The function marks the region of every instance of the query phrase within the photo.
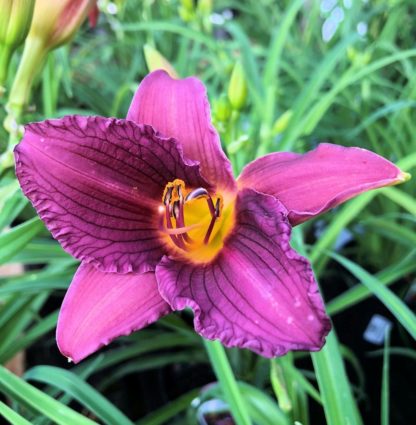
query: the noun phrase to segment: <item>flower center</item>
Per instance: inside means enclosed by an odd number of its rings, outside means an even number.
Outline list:
[[[170,252],[192,261],[204,263],[213,259],[221,249],[225,238],[233,228],[233,218],[234,202],[230,200],[225,206],[223,196],[219,194],[211,194],[204,188],[187,189],[184,182],[180,178],[166,184],[162,199],[163,205],[159,206],[160,218],[160,226],[169,247]]]

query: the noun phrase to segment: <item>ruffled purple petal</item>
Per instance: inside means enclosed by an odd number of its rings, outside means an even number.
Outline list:
[[[61,353],[76,363],[93,353],[119,336],[127,335],[154,322],[171,311],[170,307],[161,297],[158,291],[154,273],[148,273],[139,275],[130,273],[122,275],[121,274],[100,272],[92,266],[84,263],[79,268],[67,292],[60,311],[57,328],[57,342]]]
[[[140,126],[130,121],[92,117],[69,116],[62,119],[31,124],[26,127],[24,138],[15,150],[16,160],[16,173],[22,188],[53,235],[69,253],[81,260],[91,263],[103,271],[124,273],[152,271],[165,252],[159,235],[158,208],[161,202],[165,185],[176,178],[184,180],[187,185],[198,187],[208,185],[199,174],[197,164],[183,159],[181,151],[175,140],[158,137],[150,126]]]
[[[303,155],[283,152],[270,154],[253,161],[244,168],[238,180],[239,187],[249,187],[261,192],[275,196],[285,205],[289,212],[289,219],[292,225],[296,225],[316,216],[363,192],[373,189],[395,184],[405,180],[404,175],[398,167],[382,157],[367,150],[359,148],[348,148],[333,144],[322,143],[315,149]]]
[[[247,348],[266,357],[280,356],[291,350],[320,350],[331,327],[309,263],[289,246],[291,227],[286,217],[287,211],[276,198],[245,189],[239,193],[236,204],[236,222],[234,230],[216,259],[210,264],[202,267],[188,263],[181,263],[165,257],[155,270],[161,296],[177,311],[190,306],[195,312],[195,330],[208,339],[219,339],[225,346]]]
[[[182,145],[186,157],[200,162],[202,175],[211,183],[223,189],[231,191],[235,190],[235,183],[230,162],[223,152],[218,134],[211,122],[210,109],[204,85],[197,79],[192,77],[181,80],[172,79],[165,71],[159,70],[148,75],[141,83],[134,97],[126,118],[141,124],[150,124],[163,135],[176,138]]]

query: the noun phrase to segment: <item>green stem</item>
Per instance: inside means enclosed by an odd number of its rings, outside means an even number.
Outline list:
[[[25,44],[23,53],[9,96],[9,102],[7,106],[9,115],[13,115],[16,121],[19,122],[22,113],[29,101],[32,86],[35,78],[41,70],[47,53],[47,50],[42,40],[35,38],[27,38]]]
[[[283,358],[277,359],[271,359],[270,362],[271,369],[270,372],[270,381],[278,402],[278,404],[282,411],[289,415],[293,409],[292,403],[288,393],[287,382],[284,374],[283,367],[284,369],[285,358],[281,357]]]
[[[52,87],[53,73],[54,66],[53,55],[49,55],[49,56],[43,71],[42,78],[42,94],[43,112],[46,117],[52,117],[55,113],[55,104],[54,100],[55,98]]]
[[[203,340],[210,359],[212,366],[221,386],[225,398],[228,403],[234,419],[237,425],[251,425],[251,421],[246,409],[246,405],[240,393],[238,386],[224,349],[222,345],[217,341]]]
[[[5,84],[7,77],[10,60],[12,55],[13,51],[10,46],[4,45],[0,45],[0,89]]]

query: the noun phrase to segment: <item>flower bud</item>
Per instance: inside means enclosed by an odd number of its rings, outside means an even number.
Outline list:
[[[195,18],[195,8],[194,1],[192,0],[181,0],[180,3],[178,10],[180,18],[185,22],[192,22]]]
[[[275,122],[273,126],[272,132],[273,136],[284,132],[287,127],[292,116],[293,115],[293,111],[289,109],[289,110],[285,111]]]
[[[143,47],[146,64],[150,73],[151,72],[160,69],[164,70],[173,78],[178,79],[179,77],[175,69],[165,57],[156,49],[147,44]]]
[[[347,52],[347,56],[350,61],[353,65],[360,66],[364,66],[368,64],[371,60],[372,56],[371,52],[367,50],[363,52],[358,51],[352,47],[348,47]]]
[[[214,101],[213,106],[213,115],[215,119],[216,120],[222,122],[227,122],[229,119],[231,115],[231,110],[230,103],[226,95],[224,93],[220,98]]]
[[[66,43],[74,36],[76,32],[96,3],[96,0],[36,0],[33,17],[28,36],[27,36],[23,53],[15,79],[12,86],[9,98],[8,109],[9,113],[18,121],[23,110],[29,100],[31,88],[35,77],[42,70],[45,59],[49,51]]]
[[[236,110],[241,110],[244,106],[246,102],[247,96],[247,85],[242,64],[241,62],[237,62],[234,67],[232,72],[228,89],[228,97],[232,107]]]
[[[197,9],[199,13],[203,16],[209,16],[212,12],[213,4],[212,0],[198,0]]]
[[[4,84],[7,76],[7,72],[11,56],[16,48],[24,41],[28,33],[32,19],[35,2],[35,0],[0,0],[0,85]]]
[[[28,33],[32,19],[35,2],[35,0],[0,0],[0,44],[15,48],[22,44]]]
[[[95,6],[96,0],[57,0],[53,1],[47,0],[37,0],[36,3],[33,19],[28,38],[37,38],[43,41],[46,48],[50,50],[66,43],[73,37],[80,26],[84,21],[94,6]]]
[[[198,0],[197,7],[197,14],[200,20],[202,27],[205,31],[205,32],[209,33],[213,30],[212,29],[211,15],[213,7],[213,1],[211,0]]]
[[[182,7],[189,11],[193,11],[194,9],[194,0],[181,0],[180,2]]]
[[[90,11],[88,16],[89,22],[89,24],[91,28],[95,28],[97,24],[99,17],[100,11],[97,4],[95,4]]]

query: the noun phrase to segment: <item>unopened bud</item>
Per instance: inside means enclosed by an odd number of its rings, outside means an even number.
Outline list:
[[[355,49],[352,47],[348,47],[347,52],[347,56],[351,63],[355,65],[361,66],[365,66],[366,65],[371,61],[372,55],[369,51],[360,52]]]
[[[194,9],[194,0],[181,0],[180,2],[182,7],[188,10],[189,11],[193,11]]]
[[[9,113],[18,121],[23,110],[29,101],[30,93],[34,78],[42,70],[46,56],[49,51],[66,43],[74,36],[76,32],[96,3],[96,0],[36,0],[33,17],[28,36],[27,36],[23,53],[15,79],[10,92],[8,105]]]
[[[90,11],[88,16],[89,22],[89,24],[91,28],[95,28],[97,24],[99,17],[100,11],[97,4],[95,4]]]
[[[213,102],[213,115],[216,121],[224,122],[228,121],[231,115],[231,108],[230,103],[226,95],[224,93],[221,97]]]
[[[241,110],[244,106],[246,102],[247,96],[247,85],[242,64],[241,62],[237,62],[234,67],[232,72],[228,89],[228,96],[231,106],[236,110]]]
[[[205,31],[205,32],[209,33],[212,31],[212,27],[211,16],[213,5],[213,1],[211,0],[198,0],[197,7],[197,14],[200,20],[202,27]]]
[[[291,118],[293,114],[293,110],[286,110],[275,122],[272,131],[273,135],[276,135],[284,132],[288,125]]]
[[[348,46],[347,51],[346,50],[348,59],[352,62],[355,60],[357,54],[357,50],[353,47],[352,46]]]
[[[146,44],[143,49],[146,63],[149,71],[150,72],[160,69],[164,70],[173,78],[178,79],[179,77],[175,69],[165,57],[156,49],[150,45]]]
[[[0,42],[1,44],[15,48],[22,44],[28,33],[32,19],[35,2],[35,0],[0,0]]]
[[[209,16],[212,12],[213,4],[212,0],[198,0],[197,9],[199,13],[203,16]]]
[[[57,0],[53,1],[47,0],[36,0],[36,2],[33,19],[28,38],[37,38],[43,40],[45,47],[49,50],[53,49],[70,41],[95,5],[97,0]]]
[[[180,18],[185,22],[191,22],[195,19],[195,15],[194,11],[186,9],[185,7],[180,6],[178,10]]]
[[[11,57],[16,48],[22,44],[28,33],[32,19],[35,2],[35,0],[0,0],[0,86],[5,82]]]
[[[180,3],[178,10],[180,18],[185,22],[191,22],[195,20],[195,9],[194,0],[181,0]]]

